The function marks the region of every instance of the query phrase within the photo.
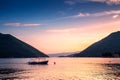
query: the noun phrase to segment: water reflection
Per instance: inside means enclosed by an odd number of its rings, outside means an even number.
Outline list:
[[[15,63],[6,64],[9,62],[6,60],[7,63],[4,62],[4,65],[2,61],[0,65],[0,79],[4,80],[8,79],[13,80],[13,79],[22,80],[120,80],[120,59],[106,58],[49,58],[49,64],[47,65],[29,65],[25,63],[29,60],[24,59],[20,60],[21,59],[14,59],[17,61],[11,60],[15,62]],[[56,62],[56,64],[53,63]]]
[[[25,79],[25,77],[18,76],[18,74],[24,73],[23,72],[24,70],[17,69],[9,68],[0,68],[0,79],[3,80],[10,80],[21,79]]]
[[[105,64],[103,65],[107,72],[106,71],[106,75],[109,75],[107,76],[109,80],[110,79],[112,78],[116,80],[116,79],[120,80],[120,64]]]

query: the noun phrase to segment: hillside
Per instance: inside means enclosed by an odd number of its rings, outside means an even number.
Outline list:
[[[93,44],[81,52],[77,54],[69,55],[72,57],[120,57],[120,31],[112,33],[103,39]]]
[[[28,44],[24,42],[9,34],[4,34],[0,33],[0,58],[12,58],[10,57],[18,58],[22,58],[37,57],[49,57],[47,55],[42,52],[39,51]]]

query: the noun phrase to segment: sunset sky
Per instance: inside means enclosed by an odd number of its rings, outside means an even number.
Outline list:
[[[81,51],[93,43],[105,37],[111,33],[120,30],[120,0],[0,0],[0,32],[6,34],[10,34],[20,39],[25,42],[30,44],[41,51],[47,54],[54,53],[68,52]]]

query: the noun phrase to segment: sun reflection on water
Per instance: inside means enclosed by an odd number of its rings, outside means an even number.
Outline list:
[[[16,59],[14,62],[16,63],[11,63],[9,64],[7,63],[11,61],[8,59],[9,60],[5,62],[0,62],[0,79],[4,79],[21,80],[120,80],[120,59],[118,58],[49,58],[49,64],[47,65],[29,65],[25,63],[30,59]],[[56,62],[56,64],[53,63]],[[12,61],[13,62],[13,59]],[[3,73],[5,74],[2,74]]]

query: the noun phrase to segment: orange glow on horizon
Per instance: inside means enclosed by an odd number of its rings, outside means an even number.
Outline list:
[[[101,39],[105,37],[111,33],[116,31],[120,30],[120,21],[118,20],[114,21],[104,22],[104,21],[100,23],[101,22],[97,23],[97,22],[93,24],[87,24],[86,26],[82,27],[81,27],[78,25],[77,27],[73,28],[53,30],[46,30],[44,33],[44,34],[33,35],[28,38],[22,38],[22,40],[30,44],[41,51],[47,54],[54,53],[68,52],[81,51],[83,50],[93,43],[100,40]]]

